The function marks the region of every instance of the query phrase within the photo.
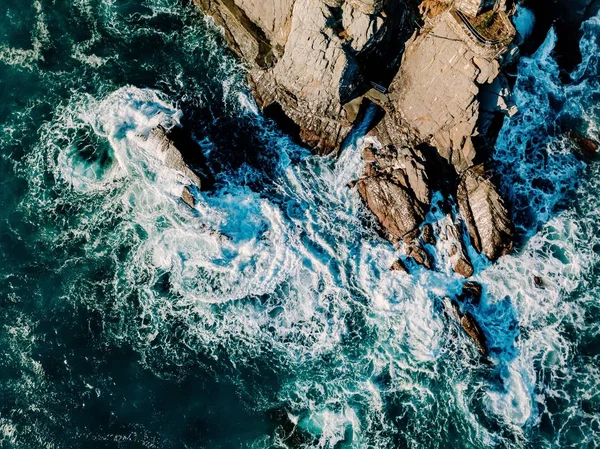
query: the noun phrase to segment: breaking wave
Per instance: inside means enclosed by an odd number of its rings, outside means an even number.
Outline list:
[[[522,113],[505,122],[495,156],[523,238],[519,252],[491,266],[481,262],[476,280],[486,286],[478,316],[491,343],[491,363],[487,366],[463,334],[444,319],[439,298],[459,292],[462,283],[454,274],[416,269],[412,276],[388,271],[398,254],[373,231],[371,216],[364,213],[358,194],[346,186],[361,171],[360,137],[350,144],[338,159],[315,157],[293,143],[260,115],[247,90],[237,63],[224,51],[214,26],[172,1],[144,2],[137,11],[125,11],[109,2],[79,1],[71,10],[92,24],[87,35],[72,45],[67,64],[81,64],[48,97],[59,100],[40,124],[34,141],[11,167],[27,186],[13,213],[18,217],[2,255],[23,253],[23,260],[1,274],[13,290],[0,342],[9,356],[8,406],[0,406],[0,441],[18,447],[130,442],[145,447],[481,447],[584,447],[599,438],[597,390],[598,280],[598,166],[577,159],[566,128],[595,136],[600,116],[594,96],[599,94],[596,42],[598,18],[584,25],[583,60],[569,85],[562,84],[552,55],[553,33],[536,55],[521,62],[514,96]],[[197,141],[218,174],[214,190],[197,194],[193,210],[182,203],[179,176],[146,152],[141,142],[157,124],[169,128],[189,119]],[[140,40],[168,47],[155,61],[128,49]],[[2,138],[4,149],[20,146],[17,127],[6,126]],[[57,83],[64,71],[45,73],[44,82]],[[19,70],[40,70],[33,59]],[[92,77],[81,88],[72,78]],[[544,289],[535,287],[534,276],[543,277]],[[102,44],[119,52],[103,53]]]

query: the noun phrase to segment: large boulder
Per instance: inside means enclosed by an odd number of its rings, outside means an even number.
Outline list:
[[[398,241],[419,227],[423,222],[431,201],[431,192],[429,186],[425,159],[422,153],[417,149],[403,148],[398,149],[392,146],[388,146],[379,150],[370,147],[364,148],[363,157],[367,163],[365,171],[365,177],[359,180],[357,184],[358,190],[367,205],[377,217],[392,242]]]
[[[512,251],[514,242],[514,227],[508,210],[503,199],[500,195],[497,188],[482,164],[471,168],[462,174],[458,188],[457,197],[460,211],[467,225],[473,246],[490,260],[494,261]]]

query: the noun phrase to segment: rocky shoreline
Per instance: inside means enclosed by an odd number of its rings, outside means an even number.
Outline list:
[[[492,262],[513,250],[515,234],[510,211],[497,186],[488,160],[499,128],[493,123],[517,112],[510,99],[510,82],[501,70],[518,60],[520,38],[510,19],[516,8],[513,1],[433,0],[397,2],[382,0],[194,0],[198,7],[220,24],[231,49],[249,65],[248,78],[257,102],[267,115],[280,123],[294,137],[321,155],[339,152],[353,128],[373,115],[367,126],[380,145],[363,149],[365,171],[353,185],[380,223],[383,235],[406,255],[390,268],[407,272],[415,262],[430,269],[446,269],[435,264],[442,259],[455,272],[468,279],[475,271],[466,249],[468,244]],[[463,313],[452,304],[457,320],[486,353],[484,334],[470,312]],[[579,0],[568,20],[571,27],[590,16],[595,0]],[[445,219],[437,223],[427,223],[434,192],[442,192]],[[367,115],[367,108],[376,108],[376,114]],[[531,0],[530,8],[544,8]]]

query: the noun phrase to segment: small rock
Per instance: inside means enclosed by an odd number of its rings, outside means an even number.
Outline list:
[[[196,204],[196,201],[191,191],[189,186],[185,186],[183,189],[181,198],[183,202],[189,206],[189,207],[194,208]]]
[[[514,242],[514,226],[507,208],[503,199],[500,195],[498,189],[492,181],[484,167],[482,165],[469,168],[462,174],[457,193],[457,197],[461,214],[467,225],[473,245],[477,251],[484,254],[489,260],[494,261],[512,251]]]
[[[421,265],[431,270],[433,267],[432,262],[429,255],[418,240],[415,240],[407,245],[406,252],[408,257],[412,258],[416,262]]]
[[[426,223],[423,227],[421,231],[421,238],[425,244],[436,245],[436,239],[434,233],[432,224]]]
[[[444,311],[448,318],[455,320],[459,324],[461,319],[461,314],[459,304],[454,300],[448,297],[444,297],[443,303],[444,305]]]
[[[471,263],[468,259],[464,257],[459,257],[453,267],[453,271],[458,274],[466,278],[471,277],[474,273],[474,269]]]
[[[582,151],[586,155],[596,155],[598,151],[599,147],[598,142],[592,139],[582,136],[575,136],[574,141]]]
[[[462,289],[461,298],[470,302],[476,306],[480,304],[483,289],[481,284],[472,281],[464,282]]]
[[[408,274],[410,272],[409,271],[406,266],[402,260],[398,259],[392,265],[391,264],[390,271],[395,271],[404,272]]]
[[[488,355],[487,344],[487,340],[479,324],[476,320],[473,315],[467,312],[462,316],[460,323],[465,332],[475,341],[481,353],[486,356]]]
[[[544,286],[544,282],[542,278],[538,276],[534,276],[533,281],[534,281],[534,285],[538,288],[543,288]]]

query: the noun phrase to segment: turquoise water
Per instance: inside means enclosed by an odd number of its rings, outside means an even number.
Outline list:
[[[0,19],[0,254],[4,263],[0,264],[0,442],[5,448],[481,448],[596,447],[600,439],[599,340],[600,254],[598,180],[599,165],[577,157],[565,129],[598,136],[600,84],[597,45],[600,21],[594,18],[585,26],[584,61],[568,85],[561,84],[552,56],[553,34],[536,55],[521,62],[515,96],[522,113],[505,123],[495,156],[506,192],[514,204],[521,241],[517,252],[492,266],[479,259],[475,278],[486,286],[479,316],[491,345],[491,361],[486,363],[459,330],[444,319],[439,298],[459,292],[462,281],[443,268],[438,273],[416,270],[411,277],[387,270],[398,254],[377,235],[356,193],[346,186],[360,172],[359,141],[346,148],[339,160],[316,158],[297,146],[259,115],[245,82],[243,68],[227,51],[218,30],[194,9],[175,0],[123,1],[32,1],[8,2]],[[141,151],[138,140],[155,126],[182,123],[193,131],[218,178],[215,190],[201,195],[193,212],[177,201],[177,176]],[[545,289],[534,288],[533,275],[543,276]]]

